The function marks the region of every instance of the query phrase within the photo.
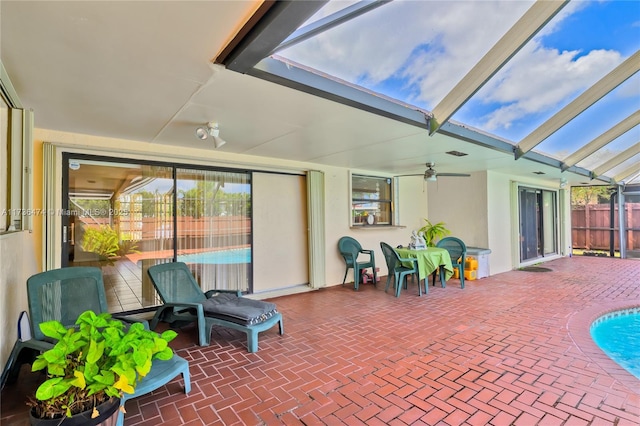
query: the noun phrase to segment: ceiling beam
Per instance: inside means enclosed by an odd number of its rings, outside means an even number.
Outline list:
[[[516,147],[514,152],[516,160],[521,157],[543,141],[548,137],[618,86],[637,72],[640,66],[640,50],[637,51],[604,77],[586,90],[584,92],[524,138]]]
[[[425,129],[429,129],[430,113],[413,108],[399,102],[371,92],[339,80],[327,78],[293,63],[273,58],[266,58],[247,73],[250,75],[307,93],[322,97],[349,106]]]
[[[615,182],[620,182],[626,178],[631,177],[640,173],[640,163],[638,163],[631,166],[620,173],[614,177]]]
[[[327,0],[319,0],[317,1],[265,1],[259,10],[259,14],[253,16],[237,35],[213,62],[223,64],[229,69],[245,74],[260,61],[267,56],[301,25],[320,9],[324,6]]]
[[[447,136],[486,148],[495,150],[504,153],[512,154],[514,146],[513,145],[498,138],[487,134],[483,132],[479,132],[463,125],[454,123],[450,121],[442,125],[438,133],[441,135]],[[558,160],[544,155],[537,152],[528,152],[524,157],[525,159],[554,168],[559,169],[562,163]],[[577,166],[573,166],[566,171],[592,179],[593,177],[591,171]],[[614,183],[611,178],[604,176],[597,179],[607,183]]]
[[[595,152],[639,124],[640,124],[640,110],[637,111],[624,119],[620,122],[585,145],[573,153],[566,157],[563,161],[563,170],[572,166]]]
[[[594,176],[598,176],[612,169],[620,164],[625,161],[640,153],[640,142],[638,142],[632,146],[624,151],[618,154],[612,158],[596,168],[592,172]]]
[[[434,118],[430,134],[434,133],[483,86],[567,4],[568,0],[561,1],[537,1],[527,11],[505,34],[433,109]]]
[[[385,4],[392,0],[363,0],[336,12],[324,18],[318,20],[310,24],[298,29],[272,51],[272,54],[306,40],[343,23],[348,21]]]

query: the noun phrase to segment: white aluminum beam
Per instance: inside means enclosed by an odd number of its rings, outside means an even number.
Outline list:
[[[639,142],[622,152],[612,158],[596,168],[592,172],[595,177],[600,175],[612,169],[623,162],[629,159],[635,155],[640,154],[640,142]]]
[[[317,35],[325,31],[366,13],[389,2],[391,0],[363,0],[356,3],[317,21],[298,29],[271,52],[269,56],[294,45]]]
[[[573,153],[563,160],[563,170],[570,167],[587,157],[639,124],[640,124],[640,110],[637,111],[591,141]]]
[[[633,75],[639,70],[640,64],[640,49],[604,77],[571,102],[540,126],[528,135],[516,146],[515,157],[517,159],[532,149],[574,118]]]
[[[640,173],[640,163],[638,163],[626,169],[614,177],[615,182],[619,182],[627,178],[633,176],[639,173]]]
[[[435,119],[432,123],[430,134],[435,133],[459,109],[529,41],[567,4],[569,0],[539,1],[535,2],[529,9],[462,79],[435,107],[432,111]]]

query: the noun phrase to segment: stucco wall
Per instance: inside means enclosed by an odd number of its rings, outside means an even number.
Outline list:
[[[513,214],[512,210],[516,205],[512,204],[511,195],[511,181],[509,176],[493,172],[487,172],[487,219],[488,247],[493,251],[490,255],[490,270],[492,275],[498,273],[508,271],[514,269],[513,256],[513,232],[517,232],[517,223],[513,223]],[[519,250],[516,245],[515,250]]]
[[[488,248],[487,209],[487,179],[485,171],[478,173],[473,173],[471,177],[441,177],[435,182],[428,182],[427,187],[429,204],[428,219],[433,223],[444,222],[450,231],[452,236],[462,239],[467,246]]]
[[[179,162],[190,164],[203,164],[230,167],[252,168],[288,172],[304,172],[311,169],[325,172],[325,254],[326,260],[325,273],[327,286],[341,284],[345,270],[344,263],[337,250],[337,241],[341,236],[350,235],[359,240],[363,247],[375,250],[375,256],[381,273],[386,275],[387,271],[379,244],[382,240],[394,246],[408,243],[411,230],[419,227],[427,211],[427,192],[423,190],[422,180],[406,178],[400,180],[399,193],[400,227],[350,229],[350,173],[375,174],[370,171],[331,167],[308,163],[226,153],[220,151],[182,148],[178,155],[173,147],[141,142],[36,129],[34,134],[36,139],[36,150],[42,151],[42,141],[54,143],[66,151],[126,158]],[[42,195],[42,180],[38,180],[36,192]],[[275,198],[279,188],[273,188]],[[57,175],[59,181],[61,172],[58,168]],[[347,281],[353,279],[350,271]]]
[[[26,285],[26,278],[38,272],[36,261],[34,246],[33,234],[25,231],[8,234],[0,235],[0,298],[2,306],[0,317],[0,365],[4,366],[13,346],[17,338],[17,321],[21,311],[28,311]]]

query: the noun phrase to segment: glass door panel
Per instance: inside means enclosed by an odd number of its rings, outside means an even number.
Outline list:
[[[251,175],[246,173],[178,168],[176,172],[177,204],[177,242],[178,260],[188,264],[204,291],[215,289],[226,289],[252,291],[251,274]]]
[[[539,257],[540,253],[538,244],[539,240],[538,235],[539,229],[538,206],[536,190],[525,188],[520,188],[519,195],[520,227],[520,257],[522,261]]]
[[[96,266],[102,268],[109,309],[113,312],[133,310],[159,305],[156,293],[147,277],[146,268],[154,263],[173,259],[174,224],[173,219],[173,167],[98,160],[65,154],[64,210],[69,213],[63,216],[63,251],[62,266]]]
[[[519,190],[520,250],[520,260],[525,261],[542,257],[558,253],[558,231],[557,226],[558,220],[557,197],[556,192],[538,189],[521,187]]]

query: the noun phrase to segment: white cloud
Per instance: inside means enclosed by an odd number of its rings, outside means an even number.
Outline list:
[[[434,107],[528,9],[534,1],[407,1],[397,0],[378,8],[289,49],[278,53],[285,57],[350,82],[371,88],[392,78],[404,85],[403,89],[411,98],[401,100],[429,109]],[[478,117],[478,126],[490,131],[509,128],[515,120],[558,109],[606,74],[624,59],[618,52],[609,50],[577,51],[559,51],[540,44],[544,37],[558,30],[563,21],[588,5],[588,1],[572,1],[487,84],[476,94],[476,99],[488,104],[498,103],[504,105],[484,118]],[[346,6],[340,2],[330,2],[331,7]]]
[[[478,94],[478,98],[485,102],[498,102],[507,105],[492,112],[483,127],[490,131],[502,128],[509,128],[511,122],[524,116],[557,109],[563,106],[605,75],[624,59],[619,52],[604,50],[594,50],[580,57],[581,51],[560,51],[543,47],[537,42],[532,42],[522,51],[487,85]]]
[[[394,1],[278,54],[350,82],[368,86],[377,84],[393,76],[406,78],[409,85],[415,85],[416,101],[432,107],[442,98],[530,6],[531,1]]]

